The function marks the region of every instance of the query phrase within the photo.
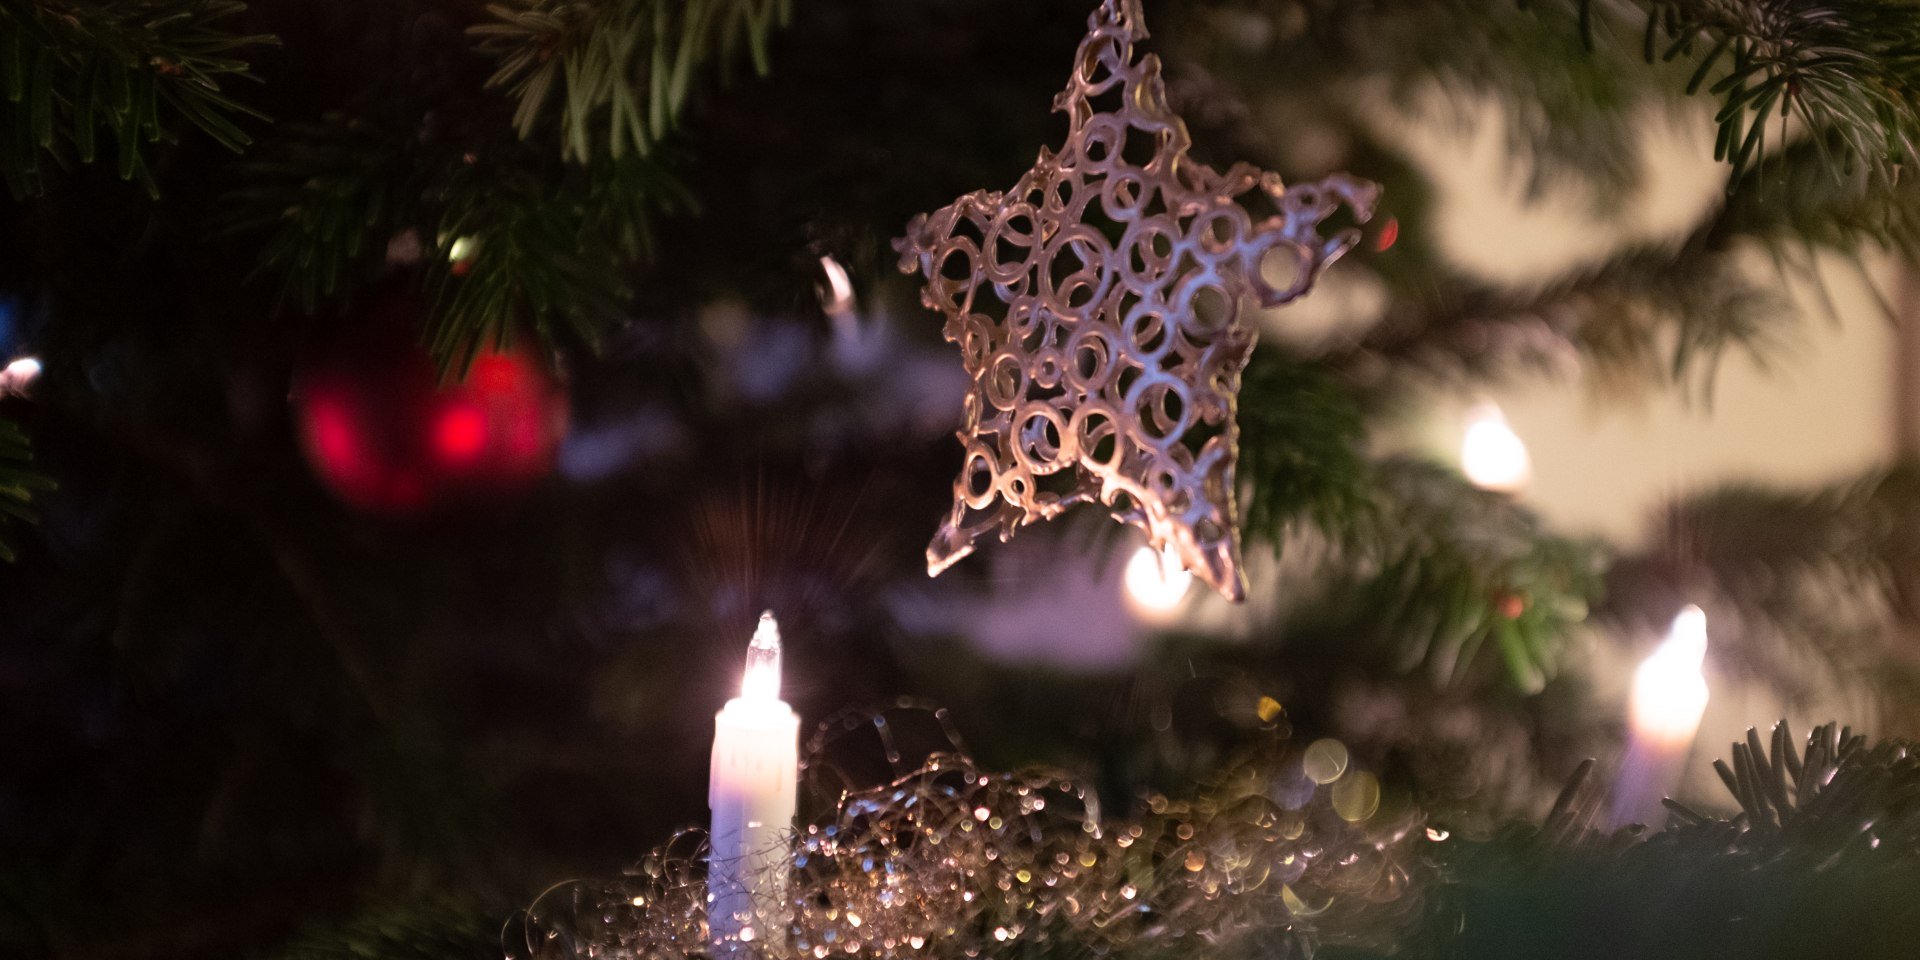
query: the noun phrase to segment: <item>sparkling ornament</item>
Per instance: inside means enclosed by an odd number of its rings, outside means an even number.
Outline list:
[[[1356,228],[1321,237],[1317,228],[1345,202],[1359,223],[1370,218],[1378,186],[1343,174],[1287,188],[1277,175],[1242,164],[1220,173],[1187,157],[1191,139],[1181,119],[1168,107],[1158,57],[1134,52],[1146,34],[1137,0],[1106,0],[1091,17],[1068,86],[1053,105],[1070,117],[1070,131],[1059,153],[1045,150],[1010,193],[975,191],[932,214],[915,216],[897,247],[903,272],[925,275],[922,302],[945,316],[944,336],[959,346],[972,381],[961,438],[967,450],[951,511],[928,548],[929,573],[935,575],[972,551],[979,536],[994,530],[1007,540],[1019,526],[1054,517],[1074,504],[1099,501],[1119,520],[1143,528],[1153,549],[1171,545],[1184,565],[1230,599],[1243,599],[1235,500],[1236,396],[1256,331],[1239,315],[1246,296],[1273,307],[1305,295],[1320,272],[1361,238]],[[1256,221],[1240,201],[1271,207],[1272,214]]]
[[[498,502],[524,492],[549,473],[566,428],[568,401],[565,389],[527,346],[478,352],[461,381],[443,383],[436,366],[416,338],[425,306],[413,292],[395,287],[376,291],[331,343],[308,358],[297,371],[292,401],[305,455],[317,476],[340,499],[361,512],[408,517],[462,505]]]

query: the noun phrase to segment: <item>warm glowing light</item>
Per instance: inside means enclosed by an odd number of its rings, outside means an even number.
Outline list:
[[[779,700],[781,675],[781,643],[777,623],[771,611],[762,614],[748,650],[742,686],[742,699],[772,703]]]
[[[1146,612],[1168,612],[1180,605],[1191,585],[1193,577],[1183,566],[1171,545],[1156,551],[1151,547],[1141,547],[1131,558],[1124,569],[1123,578],[1126,593],[1137,606]]]
[[[850,312],[854,307],[854,295],[849,275],[843,266],[832,256],[822,256],[820,260],[828,285],[822,300],[823,310],[830,316],[836,316]]]
[[[1522,489],[1531,478],[1531,464],[1525,445],[1511,429],[1499,407],[1491,403],[1481,403],[1472,408],[1467,414],[1467,425],[1461,449],[1462,470],[1473,484],[1484,489],[1512,492]]]
[[[1323,785],[1337,781],[1346,773],[1350,757],[1348,749],[1339,740],[1324,738],[1310,744],[1302,756],[1302,768],[1305,775],[1315,783]]]
[[[12,395],[26,395],[42,371],[41,361],[31,356],[23,356],[13,360],[0,370],[0,396]]]
[[[467,260],[475,253],[477,245],[473,237],[456,237],[448,247],[448,260],[456,263]]]
[[[1706,614],[1698,607],[1689,605],[1676,617],[1665,641],[1641,663],[1634,676],[1630,698],[1630,719],[1635,734],[1668,747],[1684,747],[1692,742],[1703,716],[1709,695],[1702,669],[1707,646]]]

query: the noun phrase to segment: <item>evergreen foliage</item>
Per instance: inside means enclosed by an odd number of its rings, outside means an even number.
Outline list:
[[[487,86],[505,88],[518,103],[513,120],[522,138],[532,136],[550,100],[558,96],[561,152],[568,159],[584,162],[602,150],[617,159],[630,150],[644,154],[676,125],[687,104],[695,73],[715,59],[725,68],[744,44],[759,74],[770,69],[769,41],[774,28],[791,16],[791,0],[520,0],[487,6],[494,20],[468,28],[477,48],[500,61]]]
[[[1626,393],[1679,386],[1705,398],[1726,356],[1774,357],[1799,329],[1778,288],[1742,264],[1756,250],[1800,278],[1876,245],[1909,254],[1920,240],[1920,192],[1913,189],[1920,6],[1882,1],[1147,0],[1174,97],[1207,161],[1249,159],[1302,178],[1339,166],[1384,183],[1396,244],[1377,232],[1335,271],[1385,294],[1378,323],[1313,343],[1268,335],[1245,372],[1240,407],[1246,534],[1290,566],[1279,610],[1247,638],[1163,637],[1138,669],[1090,679],[900,651],[893,600],[924,581],[918,553],[958,453],[915,421],[937,333],[889,264],[886,244],[914,210],[1021,170],[1053,132],[1046,112],[1091,3],[1000,0],[568,0],[231,3],[223,0],[0,0],[1,280],[55,320],[36,342],[49,369],[26,434],[0,419],[0,557],[36,513],[56,532],[0,578],[7,631],[32,640],[0,718],[38,732],[0,777],[0,839],[20,848],[0,875],[0,947],[34,955],[389,957],[497,955],[497,910],[569,871],[608,868],[698,807],[703,755],[635,758],[635,742],[700,743],[715,641],[772,594],[818,623],[796,690],[808,715],[912,688],[949,699],[987,762],[1093,755],[1110,796],[1224,756],[1157,724],[1191,693],[1171,678],[1234,676],[1278,694],[1301,735],[1343,734],[1401,796],[1459,822],[1470,845],[1437,861],[1431,956],[1567,955],[1606,946],[1578,898],[1598,888],[1610,917],[1656,917],[1647,934],[1789,955],[1812,939],[1782,922],[1734,929],[1735,906],[1760,903],[1781,918],[1857,907],[1849,946],[1907,922],[1891,898],[1912,890],[1911,749],[1819,732],[1820,762],[1742,746],[1729,769],[1742,818],[1693,813],[1654,839],[1590,837],[1563,807],[1544,829],[1487,833],[1565,771],[1550,760],[1606,748],[1575,670],[1593,623],[1641,634],[1688,590],[1715,605],[1715,639],[1755,676],[1797,695],[1838,677],[1890,726],[1919,681],[1888,643],[1920,611],[1920,479],[1900,465],[1812,491],[1731,486],[1682,498],[1644,553],[1558,535],[1521,504],[1370,441],[1420,384],[1487,382],[1577,358]],[[568,365],[582,432],[658,452],[592,479],[471,530],[383,527],[328,504],[299,461],[284,402],[290,367],[362,292],[397,275],[432,294],[420,336],[450,372],[486,343],[535,335]],[[1680,237],[1626,244],[1534,284],[1495,283],[1450,263],[1432,232],[1432,190],[1400,122],[1435,100],[1501,107],[1514,167],[1535,194],[1584,190],[1602,220],[1635,185],[1648,119],[1681,115],[1708,97],[1728,188]],[[851,373],[829,358],[812,289],[825,254],[851,271],[865,323],[891,322],[886,363]],[[1356,736],[1346,704],[1390,701]],[[1675,906],[1696,879],[1714,924]],[[1540,939],[1489,943],[1490,932],[1538,928]],[[1808,768],[1833,771],[1830,790],[1803,787]]]
[[[251,76],[242,52],[273,40],[270,36],[233,34],[225,25],[246,9],[232,0],[142,0],[121,3],[92,0],[8,0],[0,5],[0,92],[0,170],[15,196],[37,194],[45,188],[45,164],[91,163],[102,153],[115,155],[120,178],[140,180],[150,192],[158,190],[146,152],[152,142],[178,140],[182,123],[237,152],[252,141],[241,122],[265,118],[223,90],[222,81]]]
[[[31,442],[26,433],[12,421],[0,418],[0,533],[4,533],[6,524],[13,521],[33,522],[35,515],[30,504],[35,491],[51,489],[53,482],[31,469]],[[13,562],[16,554],[4,536],[0,536],[0,561]]]
[[[1765,745],[1754,731],[1716,766],[1739,813],[1723,819],[1670,803],[1675,822],[1647,837],[1636,827],[1612,835],[1592,829],[1604,801],[1583,768],[1540,829],[1514,829],[1486,841],[1466,841],[1437,858],[1432,903],[1407,955],[1419,957],[1611,957],[1626,952],[1639,957],[1905,957],[1920,929],[1910,905],[1920,886],[1920,817],[1914,801],[1920,770],[1913,742],[1891,738],[1874,743],[1836,724],[1821,726],[1800,746],[1782,722]]]
[[[309,925],[265,960],[496,960],[503,954],[499,933],[500,918],[512,909],[503,903],[474,904],[427,899],[420,902],[372,909],[341,922]]]

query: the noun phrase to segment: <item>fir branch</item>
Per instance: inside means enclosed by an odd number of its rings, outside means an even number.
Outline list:
[[[1743,239],[1761,242],[1778,258],[1787,258],[1801,273],[1811,270],[1812,253],[1824,250],[1852,257],[1869,243],[1910,256],[1920,251],[1920,190],[1910,180],[1881,190],[1871,189],[1865,169],[1837,175],[1833,163],[1835,142],[1809,136],[1786,146],[1767,158],[1765,166],[1747,171],[1742,182],[1735,183],[1710,228],[1709,242],[1724,247]]]
[[[220,80],[231,77],[252,78],[247,63],[233,54],[241,48],[276,42],[271,36],[231,34],[221,23],[240,14],[246,6],[233,0],[141,0],[117,3],[98,0],[0,0],[0,169],[15,196],[36,195],[43,189],[45,157],[64,167],[70,160],[91,164],[101,152],[113,151],[121,179],[138,179],[157,194],[146,153],[148,143],[177,141],[171,120],[183,121],[236,153],[252,141],[234,117],[262,115],[222,91]],[[161,104],[171,113],[163,124]]]
[[[756,70],[764,74],[769,66],[768,43],[774,27],[787,22],[791,0],[517,0],[487,6],[497,21],[468,28],[478,50],[500,63],[487,86],[506,89],[518,101],[514,122],[522,138],[531,137],[553,97],[560,98],[558,133],[563,158],[584,162],[602,150],[617,159],[630,149],[643,155],[674,126],[685,108],[695,73],[714,60],[729,64],[742,44],[747,47]]]
[[[11,421],[0,419],[0,528],[12,521],[34,522],[36,518],[31,502],[35,492],[54,488],[54,483],[31,468],[31,443],[27,434]],[[0,561],[11,562],[16,558],[15,552],[4,539],[0,539]]]
[[[1648,244],[1621,251],[1609,260],[1531,288],[1512,289],[1443,274],[1412,279],[1406,295],[1395,299],[1384,317],[1353,349],[1325,357],[1327,363],[1390,390],[1397,381],[1382,378],[1383,371],[1411,367],[1445,377],[1496,379],[1519,367],[1561,369],[1576,358],[1588,360],[1596,374],[1617,384],[1636,385],[1649,381],[1688,384],[1702,396],[1709,396],[1717,363],[1731,350],[1766,357],[1793,316],[1780,292],[1754,283],[1729,254],[1691,240],[1677,250]]]
[[[445,365],[462,368],[481,345],[507,342],[516,323],[525,322],[549,341],[563,327],[596,347],[602,331],[623,317],[629,294],[625,266],[646,255],[653,239],[647,224],[660,211],[691,203],[682,186],[654,158],[600,158],[553,181],[524,168],[486,169],[474,164],[456,169],[431,193],[431,205],[439,211],[437,255],[428,257],[428,286],[434,297],[436,315],[428,332],[429,349]]]
[[[1738,813],[1728,819],[1670,801],[1673,823],[1650,837],[1638,826],[1614,834],[1592,830],[1605,794],[1598,782],[1574,783],[1544,829],[1512,829],[1485,841],[1461,840],[1432,846],[1436,861],[1423,928],[1402,947],[1402,955],[1500,960],[1527,958],[1803,958],[1807,957],[1902,958],[1911,956],[1920,921],[1912,906],[1920,888],[1920,756],[1912,741],[1896,739],[1874,743],[1836,724],[1824,725],[1798,747],[1783,722],[1765,742],[1754,730],[1716,768]]]
[[[1369,643],[1391,671],[1406,672],[1423,667],[1440,685],[1456,685],[1492,671],[1516,689],[1535,693],[1556,673],[1565,644],[1599,592],[1600,553],[1596,545],[1552,535],[1539,518],[1507,495],[1476,489],[1454,471],[1410,458],[1388,458],[1373,465],[1371,502],[1365,512],[1324,533],[1336,544],[1335,572],[1321,595],[1288,631],[1341,637],[1343,643]]]
[[[1865,0],[1819,4],[1761,0],[1646,0],[1632,5],[1644,8],[1644,52],[1647,60],[1687,58],[1696,62],[1686,92],[1704,89],[1719,100],[1715,156],[1730,163],[1736,185],[1750,168],[1765,161],[1768,125],[1777,124],[1782,142],[1789,136],[1786,120],[1795,119],[1814,140],[1830,148],[1834,173],[1844,176],[1864,169],[1871,190],[1885,190],[1898,183],[1900,171],[1920,161],[1920,9],[1910,4]],[[1596,0],[1579,0],[1584,17]]]
[[[259,251],[260,270],[279,276],[283,295],[306,311],[356,285],[353,281],[371,268],[385,251],[386,241],[419,217],[418,183],[405,166],[402,145],[354,119],[336,113],[314,123],[283,124],[272,141],[235,169],[242,186],[226,194],[214,232],[229,236],[263,236]]]
[[[1880,741],[1869,748],[1866,737],[1834,722],[1820,726],[1797,748],[1786,720],[1776,724],[1767,743],[1750,727],[1743,742],[1731,745],[1731,761],[1715,760],[1713,767],[1742,813],[1738,819],[1719,822],[1671,799],[1667,804],[1680,818],[1669,832],[1678,843],[1697,842],[1757,853],[1819,851],[1823,867],[1843,857],[1920,856],[1920,754],[1908,740]]]
[[[437,900],[379,907],[337,922],[312,924],[300,931],[285,945],[267,956],[272,960],[498,960],[502,955],[500,923],[508,911],[503,904],[477,905]]]
[[[1680,384],[1708,397],[1719,361],[1733,351],[1765,360],[1780,346],[1797,318],[1783,292],[1752,272],[1742,256],[1758,248],[1772,254],[1783,272],[1815,276],[1813,251],[1853,252],[1862,242],[1906,243],[1920,223],[1920,192],[1904,190],[1874,198],[1833,182],[1819,152],[1809,143],[1785,151],[1769,169],[1804,187],[1781,197],[1742,187],[1678,241],[1630,244],[1614,250],[1606,259],[1527,287],[1479,281],[1451,269],[1419,232],[1419,219],[1403,219],[1403,235],[1393,251],[1370,262],[1393,291],[1384,317],[1352,345],[1320,358],[1352,379],[1390,390],[1402,378],[1387,375],[1408,366],[1449,378],[1496,379],[1518,368],[1564,369],[1577,359],[1611,386],[1637,387],[1648,382]],[[1386,144],[1370,144],[1376,154],[1393,155]]]
[[[663,214],[692,207],[690,194],[668,169],[668,155],[599,157],[586,164],[568,164],[514,141],[475,148],[421,143],[343,115],[331,115],[320,122],[287,126],[272,145],[241,165],[243,186],[229,194],[217,230],[231,236],[261,236],[261,270],[278,278],[287,297],[306,310],[357,288],[387,270],[388,243],[407,234],[425,238],[420,257],[435,309],[425,334],[436,359],[445,367],[462,367],[476,349],[505,341],[523,324],[547,340],[564,328],[591,344],[624,315],[628,268],[652,255],[654,221]]]
[[[1363,510],[1367,496],[1367,466],[1360,452],[1365,439],[1365,421],[1350,392],[1341,388],[1323,368],[1290,361],[1271,351],[1259,351],[1243,374],[1237,416],[1240,433],[1239,475],[1246,487],[1244,530],[1249,539],[1281,544],[1291,526],[1304,520],[1329,529],[1340,527]]]

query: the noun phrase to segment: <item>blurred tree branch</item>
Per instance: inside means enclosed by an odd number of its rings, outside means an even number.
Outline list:
[[[714,59],[727,66],[744,43],[758,73],[769,71],[768,43],[774,28],[789,18],[792,0],[515,0],[486,7],[495,20],[468,28],[477,49],[500,62],[487,86],[505,88],[517,102],[513,121],[522,138],[531,137],[556,92],[560,101],[558,127],[562,156],[583,163],[602,150],[617,159],[629,150],[644,154],[676,124],[685,107],[696,72]]]
[[[30,468],[32,456],[30,439],[18,425],[6,419],[0,419],[0,529],[9,521],[33,522],[37,516],[30,504],[35,492],[54,489],[53,482]],[[0,538],[0,561],[12,562],[17,555],[4,538]]]
[[[272,36],[231,34],[221,23],[239,15],[246,6],[232,0],[137,0],[128,3],[93,0],[0,0],[0,169],[15,196],[38,194],[43,186],[43,161],[93,163],[103,128],[117,153],[120,178],[138,179],[158,195],[145,152],[147,143],[177,140],[178,133],[161,116],[162,103],[179,119],[235,152],[252,141],[233,118],[263,116],[221,90],[222,79],[251,77],[247,62],[232,55],[242,48],[277,42]]]

